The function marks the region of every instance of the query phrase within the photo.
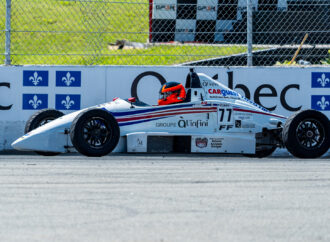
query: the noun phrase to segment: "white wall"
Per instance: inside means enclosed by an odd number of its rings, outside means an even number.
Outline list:
[[[116,97],[127,98],[131,96],[133,82],[140,75],[146,74],[138,83],[136,90],[140,99],[150,104],[156,104],[159,90],[161,86],[160,82],[154,74],[161,76],[165,81],[176,81],[184,83],[190,67],[151,67],[129,66],[97,66],[91,67],[77,66],[0,66],[0,150],[11,149],[10,143],[22,135],[26,120],[40,107],[56,108],[56,102],[58,106],[65,113],[72,112],[71,108],[83,108],[109,101]],[[205,73],[211,76],[218,75],[218,80],[227,85],[231,82],[233,87],[243,95],[248,95],[243,90],[248,91],[252,100],[259,101],[262,105],[269,108],[275,108],[273,112],[288,116],[296,109],[308,109],[312,107],[312,100],[315,108],[319,109],[330,118],[330,67],[319,67],[301,68],[297,67],[283,68],[268,67],[240,68],[197,67],[196,71]],[[64,81],[71,79],[71,83],[68,87]],[[37,100],[32,99],[36,94]],[[67,75],[68,71],[70,75],[68,79]],[[35,78],[34,72],[38,74]]]

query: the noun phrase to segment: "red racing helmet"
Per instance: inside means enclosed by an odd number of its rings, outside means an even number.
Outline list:
[[[165,83],[160,90],[160,96],[158,101],[158,105],[165,105],[182,102],[184,101],[186,97],[186,93],[185,89],[182,84],[181,84],[177,82],[168,82],[170,83]]]

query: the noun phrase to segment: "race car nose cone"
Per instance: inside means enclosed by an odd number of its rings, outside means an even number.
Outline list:
[[[11,144],[14,149],[24,151],[34,151],[57,152],[65,152],[65,147],[67,139],[66,135],[62,132],[50,132],[52,133],[43,132],[37,133],[39,132],[35,133],[28,133],[25,135],[19,138]]]
[[[14,141],[11,145],[14,149],[19,150],[29,150],[29,148],[25,145],[24,145],[26,137],[25,135],[21,137]]]

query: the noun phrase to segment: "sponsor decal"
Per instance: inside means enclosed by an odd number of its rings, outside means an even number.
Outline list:
[[[316,110],[325,111],[329,111],[330,109],[330,95],[312,95],[311,98],[311,108]]]
[[[41,109],[48,108],[48,94],[23,94],[23,110],[37,110]]]
[[[217,94],[222,95],[222,93],[220,89],[208,89],[208,93],[211,94]]]
[[[81,95],[71,94],[56,94],[55,103],[57,111],[58,110],[80,110]]]
[[[229,130],[233,128],[233,125],[220,125],[219,129],[220,131],[223,130]]]
[[[253,119],[253,115],[252,113],[248,113],[244,112],[235,111],[235,119],[244,120],[251,120]]]
[[[206,138],[196,138],[195,141],[196,147],[200,148],[204,148],[207,147],[208,141],[209,140],[205,137]]]
[[[219,85],[218,84],[213,82],[209,82],[208,80],[203,80],[201,84],[203,87],[219,87]]]
[[[219,87],[219,86],[218,84],[214,82],[210,82],[209,80],[203,80],[202,79],[201,84],[203,87],[209,87],[207,86],[212,87]],[[218,80],[218,74],[217,74],[211,78],[215,79],[213,80]]]
[[[235,120],[235,128],[241,128],[242,124],[242,121],[240,120]]]
[[[23,71],[23,86],[48,86],[48,80],[49,78],[48,71]]]
[[[210,138],[210,142],[211,140],[210,144],[211,148],[222,148],[223,142],[224,139],[222,138]]]
[[[56,86],[59,87],[81,87],[81,71],[56,71]]]
[[[221,92],[224,97],[229,96],[236,96],[236,97],[240,95],[236,92],[231,90],[222,89],[224,90],[221,90]]]
[[[143,142],[142,139],[138,138],[137,141],[137,146],[143,146]]]
[[[216,105],[219,107],[230,107],[231,105],[227,103],[221,103]]]
[[[255,124],[251,123],[243,123],[241,127],[242,128],[247,128],[251,129],[255,128]]]
[[[161,128],[165,127],[168,128],[177,127],[177,123],[173,122],[158,122],[157,124],[156,122],[156,127],[163,127]]]
[[[0,110],[10,110],[12,108],[13,104],[9,104],[11,105],[0,105]],[[6,82],[1,82],[0,85],[0,87],[5,87],[9,89],[10,89],[10,83]]]
[[[312,88],[330,88],[330,72],[312,72],[311,74],[312,84]]]
[[[211,94],[215,94],[220,95],[224,97],[231,96],[237,97],[240,95],[236,92],[231,90],[221,89],[208,89],[208,93]]]
[[[155,6],[156,10],[161,11],[175,11],[176,6],[175,4],[167,5],[162,4],[158,4],[156,5]]]
[[[208,127],[208,121],[198,120],[194,121],[196,120],[179,120],[178,123],[178,127],[181,128],[191,128],[189,127],[195,128],[204,127]]]
[[[233,98],[237,99],[242,96],[238,93],[234,91],[225,89],[208,89],[208,93],[210,98],[220,98],[218,97],[225,98]]]
[[[212,95],[209,95],[209,98],[218,98],[223,96]]]
[[[209,82],[205,80],[203,80],[201,84],[203,87],[207,87],[209,84]]]

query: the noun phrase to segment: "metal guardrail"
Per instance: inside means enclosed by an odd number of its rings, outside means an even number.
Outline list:
[[[30,64],[41,64],[100,65],[104,64],[117,65],[178,65],[186,63],[208,63],[207,60],[212,60],[212,65],[250,66],[255,65],[271,65],[289,63],[305,35],[309,34],[293,63],[330,65],[329,49],[330,41],[330,2],[326,0],[124,0],[0,0],[0,54],[5,65]],[[238,56],[246,56],[243,58],[235,58]]]

